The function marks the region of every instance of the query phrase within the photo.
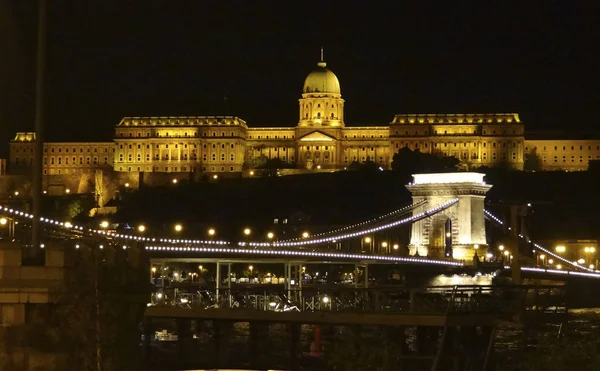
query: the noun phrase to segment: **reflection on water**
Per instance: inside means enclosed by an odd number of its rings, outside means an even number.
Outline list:
[[[289,363],[290,328],[283,324],[271,324],[265,328],[263,323],[256,329],[250,331],[251,325],[246,322],[232,323],[228,328],[215,329],[211,321],[200,321],[191,325],[193,334],[188,342],[183,345],[183,351],[179,350],[174,342],[153,342],[153,358],[176,359],[184,355],[191,360],[206,361],[206,367],[214,366],[219,362],[235,360],[240,369],[254,369],[250,366],[262,361],[284,370]],[[525,325],[517,327],[503,326],[497,329],[495,340],[496,361],[498,365],[518,364],[523,357],[530,357],[534,355],[537,348],[554,341],[559,337],[570,342],[577,342],[592,334],[597,334],[600,326],[600,308],[594,309],[570,310],[568,317],[555,317],[551,321],[534,323],[525,319]],[[327,361],[321,352],[314,349],[329,349],[334,338],[343,339],[352,337],[352,328],[336,326],[334,332],[329,334],[324,333],[318,334],[313,325],[301,325],[297,347],[300,362],[305,370],[318,370],[326,368]],[[412,353],[417,351],[417,332],[415,327],[408,327],[403,330],[406,351]],[[220,342],[215,335],[217,330],[228,332],[227,342],[220,345],[221,361],[215,357],[215,342]],[[376,327],[363,326],[360,334],[361,338],[370,339],[383,330]],[[165,321],[158,326],[170,327],[169,332],[177,333],[178,327]],[[422,369],[429,370],[430,366]]]

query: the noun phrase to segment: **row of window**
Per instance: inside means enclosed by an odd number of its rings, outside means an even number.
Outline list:
[[[181,157],[174,155],[176,156],[169,156],[168,154],[161,156],[157,154],[153,157],[153,161],[189,161],[187,160],[195,161],[199,158],[194,154],[188,157],[188,155],[184,153]],[[236,157],[234,153],[229,154],[229,161],[235,161]],[[210,157],[213,161],[217,161],[217,154],[213,153]],[[226,155],[227,154],[223,153],[220,155],[221,161],[226,161]],[[146,154],[145,158],[145,162],[151,162],[151,156]],[[124,162],[124,157],[121,153],[118,158],[118,162]],[[138,163],[142,161],[142,155],[138,154],[136,158]],[[130,154],[127,158],[128,162],[132,162],[134,157]],[[207,154],[203,154],[203,161],[209,160]]]
[[[156,132],[152,133],[148,130],[145,134],[141,132],[137,132],[135,137],[139,138],[162,137],[198,137],[198,132],[184,132],[182,136],[181,133],[176,132],[174,135],[170,135],[170,132],[165,132],[164,135],[161,135],[161,132]],[[226,131],[221,131],[219,136],[215,130],[211,134],[212,137],[226,137]],[[121,138],[126,138],[124,137],[133,138],[135,133],[129,132],[127,136],[126,134],[120,131],[119,136]],[[231,131],[229,137],[235,137],[236,135],[234,131]],[[208,137],[207,132],[203,132],[201,137]]]
[[[195,172],[197,167],[189,167],[189,171],[187,166],[180,167],[174,166],[176,167],[158,167],[160,166],[151,167],[147,166],[144,170],[148,172],[152,170],[156,172]],[[141,172],[143,167],[127,167],[127,171],[122,165],[119,169],[120,172],[126,171],[130,172],[135,171]],[[226,172],[226,166],[221,166],[219,171],[219,167],[212,166],[210,169],[211,172]],[[234,172],[235,168],[231,165],[228,169],[229,172]],[[206,172],[208,168],[204,165],[202,168],[202,172]]]
[[[600,150],[600,145],[593,146],[591,145],[586,146],[580,145],[581,146],[570,146],[571,151],[576,150],[577,147],[580,149],[578,150],[584,150],[587,146],[587,150],[593,150],[595,147],[595,150]],[[555,146],[553,147],[555,151],[559,150],[560,147],[562,151],[567,151],[569,147],[569,146]],[[543,146],[543,151],[547,151],[547,146]],[[539,147],[535,146],[532,148],[537,151]],[[525,147],[525,150],[528,151],[528,147]]]
[[[477,135],[479,130],[475,129],[471,130],[463,129],[462,131],[454,129],[456,130],[449,130],[451,131],[445,130],[443,131],[433,130],[433,135],[468,135],[472,134]],[[417,136],[424,135],[429,135],[429,130],[428,129],[421,131],[415,130],[410,134],[409,130],[405,130],[403,134],[404,136],[413,135]],[[482,131],[483,135],[487,135],[489,130],[483,129]],[[395,135],[401,135],[399,130],[395,130]],[[506,130],[502,130],[502,135],[506,135],[508,134]],[[517,135],[517,131],[512,129],[512,135]],[[496,134],[496,130],[494,128],[491,132],[492,135]]]
[[[172,148],[179,149],[179,144],[171,144],[171,147],[169,147],[169,144],[165,144],[161,145],[157,144],[155,146],[156,149],[164,148],[167,149]],[[125,148],[130,149],[134,149],[134,145],[130,144],[128,145],[120,144],[118,149],[123,149]],[[226,144],[214,143],[212,145],[213,150],[219,146],[223,149],[226,149]],[[232,143],[228,146],[232,149],[235,149],[235,144]],[[147,149],[151,149],[151,145],[146,143],[145,148]],[[183,149],[188,149],[188,144],[182,144]],[[137,149],[142,149],[142,145],[137,143]],[[190,145],[191,148],[197,148],[197,144],[192,144],[194,145]],[[204,149],[208,148],[206,143],[202,145]]]

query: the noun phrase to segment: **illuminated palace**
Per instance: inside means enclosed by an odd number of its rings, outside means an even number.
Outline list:
[[[586,170],[590,159],[600,159],[600,140],[525,140],[524,125],[516,113],[460,114],[397,114],[386,126],[345,126],[344,103],[338,78],[321,60],[306,78],[298,105],[299,111],[298,122],[295,126],[272,128],[250,128],[244,120],[233,116],[208,116],[124,117],[116,127],[113,142],[95,143],[54,142],[44,144],[44,175],[59,175],[92,173],[99,168],[111,168],[117,173],[204,173],[211,174],[242,173],[245,162],[262,155],[268,158],[278,158],[301,169],[313,170],[342,169],[354,161],[363,162],[370,160],[389,170],[394,153],[403,147],[427,153],[439,153],[460,158],[462,168],[471,169],[483,166],[491,167],[502,163],[518,169],[523,169],[525,155],[535,149],[545,170]],[[34,134],[19,132],[10,144],[9,170],[29,167],[32,162]]]

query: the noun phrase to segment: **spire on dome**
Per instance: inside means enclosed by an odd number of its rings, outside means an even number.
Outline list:
[[[326,67],[326,62],[324,60],[324,49],[325,48],[321,47],[321,55],[320,60],[318,64],[319,67],[324,68]]]

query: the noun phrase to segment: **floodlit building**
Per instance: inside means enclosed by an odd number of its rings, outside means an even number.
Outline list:
[[[517,113],[449,114],[396,114],[389,123],[381,126],[358,126],[346,125],[341,87],[337,77],[322,59],[305,80],[299,102],[298,122],[285,127],[272,128],[253,127],[240,118],[232,116],[125,117],[116,125],[114,141],[97,143],[53,142],[44,144],[43,171],[45,175],[94,174],[98,169],[133,174],[171,173],[240,174],[258,157],[277,158],[299,169],[310,171],[343,169],[355,161],[360,163],[370,160],[385,169],[390,169],[394,153],[403,148],[458,157],[463,169],[475,169],[482,166],[493,167],[501,164],[522,170],[527,153],[536,151],[543,170],[585,170],[590,160],[600,159],[600,140],[527,140],[524,126]],[[9,173],[25,172],[32,166],[34,133],[17,133],[10,145]]]

